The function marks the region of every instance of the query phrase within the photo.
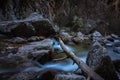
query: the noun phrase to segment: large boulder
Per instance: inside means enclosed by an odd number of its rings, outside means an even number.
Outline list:
[[[38,61],[39,63],[44,64],[44,63],[49,61],[53,58],[51,58],[51,53],[50,53],[52,49],[53,45],[53,40],[49,39],[43,39],[45,40],[34,42],[32,42],[26,45],[22,46],[18,48],[18,52],[14,55],[20,56],[24,58],[34,59]]]
[[[0,32],[8,34],[11,34],[15,36],[25,37],[29,37],[35,35],[49,37],[47,36],[54,35],[56,33],[51,22],[46,18],[43,18],[40,14],[36,13],[32,13],[30,16],[25,19],[12,21],[4,21],[0,22]]]
[[[53,44],[53,40],[49,39],[43,39],[45,40],[34,42],[32,42],[26,45],[22,46],[19,48],[17,53],[15,54],[17,55],[25,57],[27,57],[29,53],[37,53],[39,51],[40,52],[42,50],[51,50]]]
[[[95,42],[88,53],[87,60],[86,62],[88,66],[89,66],[97,73],[106,80],[118,80],[117,73],[116,75],[115,69],[110,57],[108,56],[106,48],[105,48],[102,46],[97,42]]]
[[[8,72],[8,74],[10,72],[9,69],[12,69],[10,70],[15,69],[20,69],[28,67],[32,67],[35,66],[31,61],[25,58],[23,58],[19,56],[14,56],[10,57],[1,57],[0,60],[0,70],[4,70],[0,72],[2,73],[0,74],[4,74]],[[9,66],[8,67],[8,65],[9,65]],[[8,71],[7,70],[8,68]],[[5,70],[6,70],[6,71],[5,72]],[[12,71],[11,70],[11,72],[12,72]],[[14,71],[13,70],[13,72],[14,72]]]

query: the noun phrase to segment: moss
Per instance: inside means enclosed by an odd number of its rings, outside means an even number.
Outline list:
[[[79,20],[74,23],[80,27],[86,26],[84,25],[86,24],[82,21]]]

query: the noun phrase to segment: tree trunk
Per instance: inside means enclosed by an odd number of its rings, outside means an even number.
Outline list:
[[[68,50],[62,40],[59,38],[60,45],[65,52],[67,56],[71,58],[78,66],[80,68],[90,77],[95,80],[105,80],[101,77],[96,73],[89,67],[81,60],[75,55],[74,54],[72,51]]]

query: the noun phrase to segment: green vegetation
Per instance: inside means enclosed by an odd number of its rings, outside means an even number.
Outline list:
[[[85,23],[83,21],[79,20],[78,20],[74,23],[80,27],[84,27],[85,25]]]

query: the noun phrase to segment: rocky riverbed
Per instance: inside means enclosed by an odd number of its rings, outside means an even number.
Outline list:
[[[72,52],[81,60],[86,64],[94,71],[105,80],[120,80],[120,26],[120,8],[119,10],[120,1],[118,0],[60,0],[0,0],[0,80],[93,80],[92,78],[97,76],[90,77],[86,71],[86,73],[71,59],[66,55],[64,51],[61,47],[59,42],[58,37],[65,43],[68,50]]]
[[[65,80],[69,79],[76,80],[86,80],[87,78],[81,70],[75,71],[78,67],[75,63],[74,65],[72,60],[67,58],[63,60],[58,60],[66,56],[56,38],[45,38],[41,36],[33,36],[29,38],[14,37],[3,35],[1,33],[0,39],[1,37],[0,46],[0,72],[1,76],[0,77],[3,80],[21,80],[21,78],[24,80],[47,80],[45,79],[54,80]],[[120,39],[118,35],[113,34],[103,37],[100,33],[96,31],[94,33],[87,35],[82,34],[84,33],[79,32],[73,35],[64,31],[60,34],[62,39],[66,44],[67,48],[72,51],[82,60],[86,63],[92,68],[100,75],[104,78],[106,78],[105,80],[117,80],[120,75],[119,71],[120,67],[120,48],[119,50],[120,44]],[[107,49],[104,52],[104,49],[102,51],[102,47],[103,48]],[[107,57],[102,56],[107,54]],[[101,73],[102,69],[104,73]],[[110,76],[106,76],[108,75],[112,75]],[[111,79],[111,77],[112,76],[113,79]],[[106,70],[109,69],[111,70]]]

